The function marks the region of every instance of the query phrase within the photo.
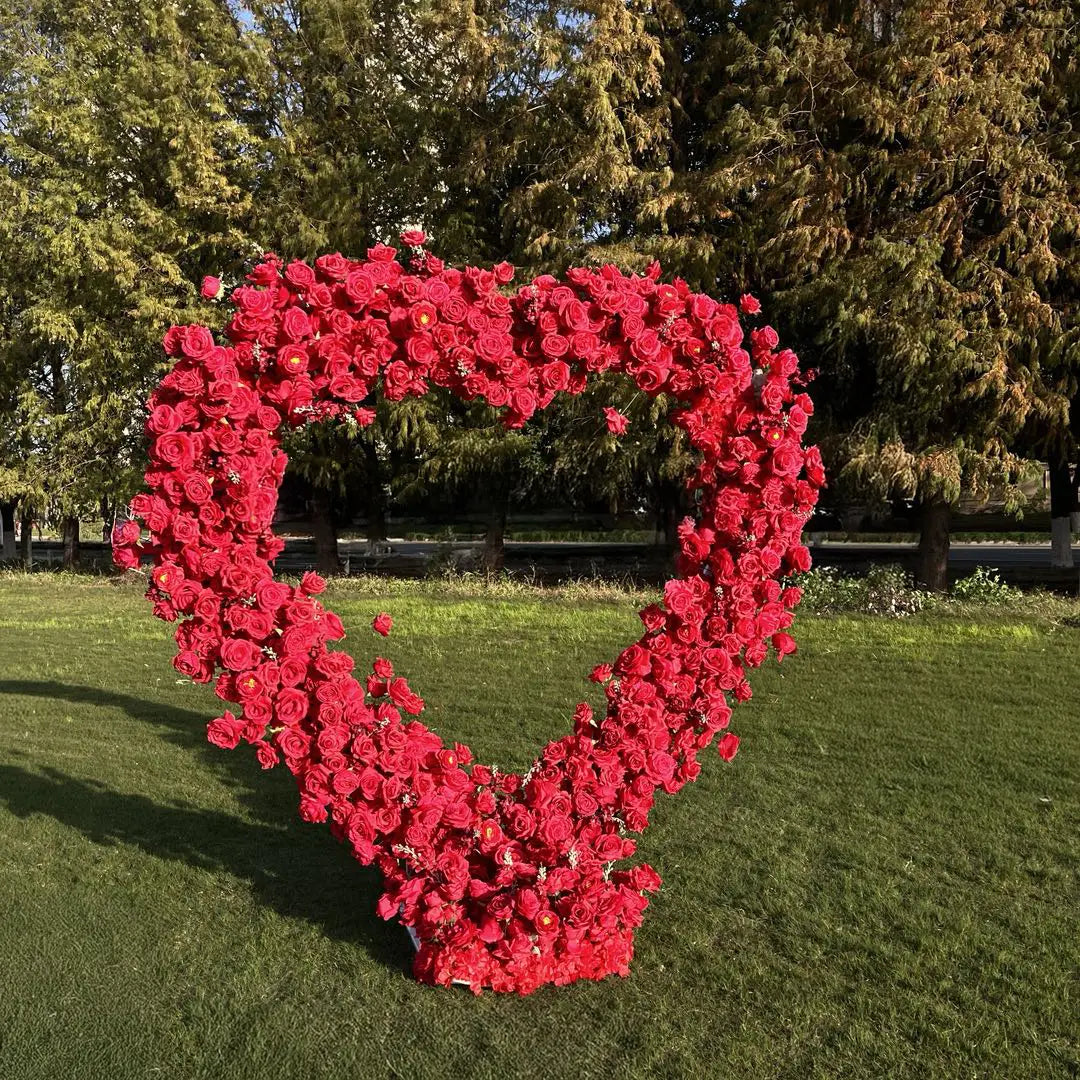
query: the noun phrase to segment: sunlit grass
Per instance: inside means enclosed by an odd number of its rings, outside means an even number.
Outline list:
[[[404,932],[374,917],[375,882],[320,829],[298,822],[291,778],[205,744],[204,727],[219,703],[173,671],[168,628],[154,620],[137,587],[70,577],[8,575],[0,587],[0,1078],[230,1077],[1055,1077],[1079,1072],[1080,864],[1080,630],[1067,624],[1067,605],[1035,599],[1002,610],[946,609],[901,620],[848,617],[799,620],[799,655],[755,673],[755,700],[735,712],[743,750],[730,767],[710,755],[699,783],[659,804],[641,849],[665,880],[640,932],[632,977],[508,998],[429,989],[411,981]],[[521,767],[549,736],[567,730],[574,703],[590,695],[586,672],[637,635],[635,608],[647,596],[585,586],[552,591],[461,582],[401,583],[367,579],[332,585],[328,600],[343,617],[359,665],[386,654],[427,699],[426,719],[448,737],[469,742],[482,760]],[[384,642],[367,628],[381,609],[395,615],[394,633]]]

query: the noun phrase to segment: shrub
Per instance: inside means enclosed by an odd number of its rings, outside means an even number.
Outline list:
[[[809,610],[819,614],[860,613],[883,615],[896,618],[916,613],[931,605],[934,600],[932,594],[916,587],[911,576],[898,565],[873,566],[865,575],[846,574],[834,567],[822,567],[800,576],[796,584],[803,590],[803,600]]]
[[[1016,599],[1022,595],[1021,590],[1011,586],[1002,581],[997,568],[978,567],[973,574],[957,581],[953,587],[952,594],[953,599],[964,602],[988,605],[997,605],[1004,604]]]

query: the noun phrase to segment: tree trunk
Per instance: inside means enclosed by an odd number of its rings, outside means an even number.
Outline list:
[[[63,568],[70,569],[78,567],[80,563],[80,524],[78,516],[68,516],[63,519],[62,526],[63,548]]]
[[[936,497],[922,502],[920,518],[920,538],[918,552],[918,579],[921,584],[935,592],[945,592],[948,587],[948,561],[950,541],[949,532],[951,509],[949,502]]]
[[[387,502],[383,480],[383,469],[377,448],[372,441],[364,440],[363,449],[367,463],[366,472],[367,485],[366,512],[366,537],[369,548],[386,542],[388,536],[387,515]]]
[[[100,511],[102,518],[102,536],[103,542],[107,544],[111,541],[113,524],[113,518],[115,513],[107,496],[102,496],[100,503]]]
[[[1073,470],[1073,484],[1072,482],[1073,495],[1071,519],[1071,529],[1074,534],[1080,534],[1080,461],[1077,461]]]
[[[1049,466],[1050,488],[1051,541],[1051,567],[1072,568],[1074,564],[1072,549],[1072,514],[1077,510],[1076,499],[1076,490],[1071,469],[1067,460]]]
[[[373,496],[368,508],[366,528],[366,537],[369,546],[383,543],[387,540],[388,532],[387,517],[385,501],[381,496],[381,494]]]
[[[2,503],[0,507],[0,530],[2,530],[2,549],[0,549],[0,557],[6,562],[14,562],[17,556],[15,533],[15,503]]]
[[[507,493],[499,493],[493,501],[489,513],[482,555],[482,567],[487,574],[498,574],[505,566],[505,534],[508,514],[509,498]]]
[[[21,519],[19,549],[19,558],[25,571],[32,570],[33,554],[33,517],[25,513]]]
[[[654,544],[664,551],[662,566],[665,573],[674,572],[678,547],[678,526],[687,513],[687,500],[685,488],[680,484],[661,480],[657,493],[657,506],[656,529]]]
[[[322,488],[313,485],[310,502],[311,510],[311,522],[316,554],[315,567],[319,573],[335,575],[340,572],[337,531],[329,492]]]

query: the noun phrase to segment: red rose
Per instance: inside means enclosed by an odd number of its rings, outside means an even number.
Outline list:
[[[785,655],[794,654],[797,650],[796,644],[793,638],[788,634],[784,632],[780,632],[773,635],[771,639],[773,646],[777,649],[778,661],[781,661]]]
[[[321,274],[334,281],[342,281],[348,272],[351,263],[339,253],[334,253],[320,256],[315,261],[316,267]]]
[[[561,848],[566,840],[573,834],[573,826],[569,817],[562,815],[554,815],[543,820],[540,830],[544,842],[554,848]]]
[[[771,465],[773,471],[779,476],[795,476],[801,471],[804,461],[803,451],[796,445],[785,443],[776,448],[772,456]]]
[[[191,326],[183,329],[182,334],[181,347],[185,356],[198,361],[205,360],[213,351],[216,347],[211,332],[203,326]]]
[[[423,230],[418,228],[411,228],[403,231],[400,235],[401,242],[407,246],[414,247],[422,247],[429,239]]]
[[[208,740],[214,745],[224,749],[233,749],[238,745],[244,726],[243,722],[233,715],[230,711],[226,711],[222,716],[215,719],[210,722],[207,729]]]
[[[722,345],[734,349],[742,342],[743,332],[734,309],[726,305],[713,319],[709,326],[709,333],[711,337]]]
[[[362,306],[367,305],[375,295],[375,281],[371,274],[365,269],[357,269],[350,272],[346,278],[345,287],[346,294],[355,305]]]
[[[287,266],[284,274],[285,280],[299,292],[305,292],[315,285],[316,279],[314,270],[301,260],[295,260]]]
[[[137,522],[133,520],[129,520],[115,527],[113,533],[113,541],[114,545],[129,545],[137,543],[140,539],[141,531]]]
[[[377,615],[373,621],[372,625],[374,630],[382,636],[388,636],[392,628],[393,622],[392,617],[387,613],[384,612]]]
[[[469,306],[461,296],[452,295],[439,305],[440,314],[447,322],[455,324],[464,322],[469,310]]]
[[[301,576],[300,588],[301,592],[307,596],[313,596],[322,593],[326,587],[326,580],[316,572],[308,571]]]
[[[761,305],[759,301],[750,294],[744,294],[740,297],[739,308],[743,313],[752,315],[760,313],[761,309]]]
[[[200,289],[200,293],[203,298],[210,300],[217,300],[221,298],[224,290],[222,282],[218,277],[209,275],[204,277]]]
[[[631,353],[638,359],[642,361],[649,361],[654,359],[660,354],[661,344],[656,332],[652,330],[645,330],[632,339],[630,347]]]
[[[624,434],[628,427],[628,418],[616,409],[612,407],[605,407],[604,412],[607,426],[609,431],[616,436]]]
[[[647,363],[639,370],[636,376],[636,381],[643,392],[650,394],[655,394],[659,392],[668,377],[668,369],[657,363]]]
[[[413,306],[409,312],[409,322],[414,330],[426,330],[433,327],[437,318],[437,309],[433,303],[426,301],[421,301]]]
[[[617,669],[624,674],[632,674],[641,675],[648,674],[651,669],[651,661],[649,652],[640,645],[634,644],[624,650],[617,663]]]
[[[296,725],[307,716],[310,705],[308,695],[297,689],[288,687],[278,692],[275,698],[274,707],[278,719],[283,725]]]
[[[259,742],[257,747],[256,754],[257,759],[262,769],[267,770],[278,764],[280,760],[280,756],[273,746],[265,742]]]
[[[227,668],[233,671],[241,671],[255,667],[261,657],[261,652],[255,643],[245,638],[226,638],[220,646],[220,655],[222,664]]]
[[[312,332],[312,326],[310,316],[300,308],[295,306],[287,309],[282,316],[281,329],[284,336],[289,342],[298,342],[309,336]]]
[[[485,330],[478,335],[474,345],[476,355],[487,362],[493,363],[511,354],[513,343],[509,335],[504,332],[496,330]]]
[[[210,502],[213,496],[213,490],[205,477],[199,474],[191,473],[184,477],[183,484],[183,490],[187,499],[198,505]]]
[[[186,470],[191,468],[194,464],[196,453],[195,443],[191,435],[180,432],[160,436],[153,444],[152,449],[153,454],[161,461],[179,470]]]
[[[558,359],[565,355],[570,350],[570,343],[567,338],[560,334],[556,333],[552,333],[544,336],[541,342],[541,348],[544,355],[551,359]]]

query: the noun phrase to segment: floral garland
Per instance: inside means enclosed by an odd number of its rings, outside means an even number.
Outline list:
[[[661,283],[656,263],[641,277],[606,266],[539,278],[507,297],[513,267],[451,269],[425,249],[423,233],[409,231],[403,260],[387,245],[373,247],[362,262],[327,254],[310,265],[266,255],[230,297],[235,309],[222,346],[204,326],[171,327],[163,344],[175,363],[148,402],[149,491],[131,500],[131,519],[114,532],[114,558],[122,569],[153,560],[148,597],[158,617],[178,624],[175,668],[237,706],[209,723],[208,739],[224,749],[251,743],[264,769],[283,761],[298,783],[302,819],[325,822],[362,863],[379,866],[385,881],[377,912],[411,927],[418,942],[414,974],[425,982],[528,993],[541,985],[628,973],[635,929],[661,878],[646,864],[628,865],[658,789],[672,794],[699,775],[698,753],[716,739],[725,761],[737,752],[729,702],[750,698],[747,669],[796,650],[788,629],[801,593],[779,579],[810,564],[799,534],[825,479],[819,452],[800,444],[813,404],[800,387],[797,358],[767,325],[744,334],[737,307],[691,292],[685,282]],[[664,588],[663,602],[644,608],[642,638],[590,675],[606,689],[605,715],[578,704],[571,733],[548,744],[524,776],[475,763],[465,745],[448,746],[417,719],[424,703],[386,659],[375,659],[370,675],[355,678],[353,657],[327,646],[345,635],[342,622],[316,599],[325,582],[308,572],[296,588],[275,580],[271,564],[284,545],[270,530],[286,459],[279,447],[280,429],[333,417],[363,425],[374,419],[364,402],[377,392],[394,401],[438,386],[504,410],[507,426],[519,427],[560,392],[581,393],[591,373],[622,372],[647,395],[667,394],[679,403],[671,421],[686,431],[699,460],[688,485],[697,493],[697,517],[680,525],[677,574]],[[606,425],[618,435],[627,419],[609,407]],[[744,295],[742,314],[757,315],[759,302]],[[204,281],[204,296],[221,296],[220,281]],[[392,619],[383,613],[373,629],[388,634]]]

